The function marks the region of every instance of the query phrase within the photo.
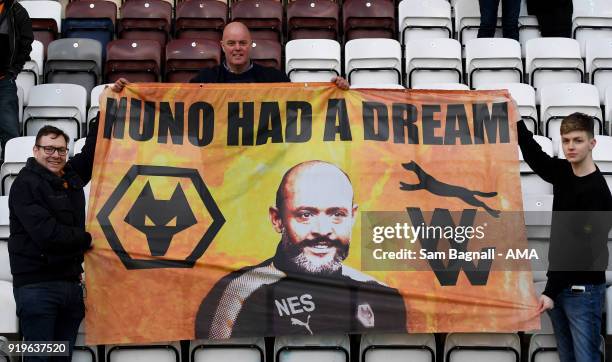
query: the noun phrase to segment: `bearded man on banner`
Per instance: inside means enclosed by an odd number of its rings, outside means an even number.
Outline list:
[[[284,174],[276,194],[276,205],[268,210],[273,227],[281,236],[275,255],[259,265],[247,267],[229,274],[217,283],[202,302],[196,317],[195,334],[197,338],[221,339],[230,337],[297,334],[310,335],[340,331],[365,332],[369,330],[406,332],[406,311],[403,298],[396,289],[388,287],[375,279],[343,264],[348,255],[352,230],[358,207],[353,201],[354,195],[349,176],[334,165],[323,161],[307,161],[293,167]]]

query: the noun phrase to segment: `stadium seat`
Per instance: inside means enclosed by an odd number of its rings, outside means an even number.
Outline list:
[[[167,82],[183,83],[187,83],[197,74],[200,69],[217,65],[220,63],[221,55],[221,47],[219,42],[206,39],[196,39],[192,40],[186,39],[176,39],[169,42],[166,47],[166,57],[165,78]]]
[[[612,136],[606,136],[598,135],[600,136],[595,136],[597,143],[592,153],[593,159],[603,174],[611,191],[612,191]]]
[[[400,41],[403,45],[407,40],[419,39],[442,38],[452,38],[451,6],[447,0],[424,0],[420,1],[404,0],[399,3],[399,12],[398,23],[400,34]]]
[[[83,86],[72,84],[44,84],[33,87],[31,91],[29,104],[24,110],[24,130],[23,134],[27,136],[33,136],[37,134],[38,130],[47,124],[51,124],[63,130],[70,138],[71,142],[81,137],[81,130],[86,118],[87,92]]]
[[[469,40],[466,44],[465,50],[466,60],[466,71],[468,84],[473,90],[481,84],[492,83],[522,83],[523,68],[521,54],[520,43],[516,40],[504,38],[481,38]]]
[[[310,362],[314,361],[321,362],[349,362],[350,356],[350,345],[348,336],[332,335],[327,335],[323,336],[295,336],[279,337],[275,338],[274,347],[275,362]]]
[[[339,40],[339,15],[340,9],[338,3],[328,0],[296,0],[291,2],[287,6],[287,24],[288,40],[303,39],[320,39]]]
[[[477,90],[507,89],[518,106],[518,110],[528,129],[534,134],[538,134],[538,116],[536,104],[535,90],[530,85],[519,83],[489,83],[476,87]]]
[[[605,91],[607,87],[612,86],[612,39],[592,39],[587,41],[586,50],[586,71],[589,76],[590,83],[594,85],[598,88],[600,95],[600,100],[602,104],[605,102]]]
[[[531,337],[529,348],[529,362],[556,362],[560,361],[558,353],[556,340],[554,334],[536,334]],[[605,361],[605,341],[602,335],[600,345],[601,361]]]
[[[603,126],[602,121],[603,118],[600,106],[597,88],[593,85],[581,83],[560,83],[558,84],[548,85],[538,89],[541,101],[540,114],[540,125],[543,135],[551,138],[553,142],[553,149],[557,151],[560,141],[560,128],[561,120],[566,116],[575,112],[581,112],[595,117],[595,134],[601,134]]]
[[[106,362],[180,362],[180,346],[178,342],[174,342],[172,343],[158,343],[146,345],[110,345],[106,346]]]
[[[87,126],[96,116],[96,115],[99,110],[99,99],[101,94],[106,86],[111,84],[103,84],[97,86],[93,88],[90,94],[90,104],[87,115]]]
[[[198,39],[207,39],[216,41],[220,41],[222,36],[222,32],[228,18],[228,8],[226,4],[217,0],[189,0],[179,2],[176,11],[175,34],[175,38]]]
[[[61,17],[62,9],[61,5],[58,1],[48,0],[28,0],[24,1],[20,1],[20,3],[27,11],[32,21],[32,30],[34,34],[34,38],[42,43],[43,47],[43,54],[46,54],[47,47],[50,42],[57,39],[59,34],[61,31]]]
[[[354,39],[347,42],[345,46],[345,67],[346,77],[350,84],[356,86],[363,86],[373,84],[402,84],[401,73],[401,46],[399,42],[393,39]]]
[[[361,336],[360,351],[360,362],[397,362],[401,361],[424,362],[436,362],[436,343],[434,334],[365,334]]]
[[[100,42],[102,51],[102,59],[105,59],[105,53],[106,45],[114,38],[117,13],[117,8],[116,4],[110,1],[90,0],[83,0],[81,1],[73,1],[68,4],[66,10],[66,17],[62,28],[64,38],[86,38],[96,40]]]
[[[584,65],[580,53],[579,43],[576,40],[567,38],[536,38],[528,41],[526,45],[526,72],[530,85],[537,89],[543,85],[559,83],[575,82],[579,83],[583,81],[584,75]]]
[[[7,141],[4,153],[4,161],[0,168],[0,178],[2,194],[8,196],[11,184],[19,172],[25,165],[28,158],[33,156],[32,150],[35,144],[35,137],[33,136],[25,137],[17,137]]]
[[[551,334],[535,334],[531,337],[529,345],[529,362],[557,362],[560,360],[557,348],[556,340],[554,334],[550,333]]]
[[[546,194],[552,195],[552,185],[540,178],[530,167],[524,160],[521,150],[519,149],[519,159],[520,163],[519,168],[521,175],[521,186],[523,195],[531,194],[535,194],[539,195]],[[552,157],[554,156],[554,151],[552,142],[549,138],[542,136],[534,136],[534,140],[541,146],[542,150]]]
[[[68,38],[55,40],[49,45],[47,59],[45,66],[44,78],[46,83],[60,83],[77,84],[82,86],[86,89],[88,97],[92,89],[101,82],[102,54],[102,50],[100,42],[92,39],[78,38]]]
[[[459,91],[469,90],[468,86],[462,83],[420,83],[412,87],[412,89],[422,89],[443,90],[461,90]]]
[[[466,44],[468,40],[474,39],[477,37],[477,33],[480,26],[480,15],[479,0],[457,0],[454,6],[455,14],[455,31],[457,36],[455,37],[460,42],[462,46]],[[496,37],[501,37],[501,6],[499,6],[497,24]]]
[[[394,39],[396,26],[394,1],[390,0],[344,0],[342,7],[343,21],[344,41],[345,43],[351,40],[361,38],[383,38]]]
[[[504,362],[519,362],[521,349],[519,335],[510,333],[448,333],[444,346],[445,362],[489,361]]]
[[[142,40],[154,40],[158,42],[164,47],[169,37],[170,29],[172,22],[172,6],[168,2],[161,0],[131,0],[124,2],[121,8],[121,18],[118,25],[118,37],[123,39]]]
[[[412,40],[405,43],[405,73],[406,79],[405,84],[409,89],[421,83],[461,83],[462,73],[461,46],[457,40],[451,39],[424,39],[420,40]]]
[[[83,147],[84,147],[86,139],[85,137],[81,138],[80,138],[74,142],[74,145],[72,150],[70,150],[70,155],[73,156],[81,152]]]
[[[22,86],[16,85],[17,89],[18,105],[18,117],[20,128],[21,130],[22,126],[23,117],[24,97],[24,93],[23,88],[20,87]]]
[[[97,346],[89,346],[85,344],[85,324],[86,323],[82,322],[79,327],[79,328],[72,358],[72,362],[98,362]]]
[[[16,307],[13,292],[12,282],[10,281],[0,280],[0,336],[12,335],[16,336],[18,332],[18,320],[16,314]],[[7,243],[4,241],[0,241],[0,243]]]
[[[573,1],[572,26],[572,37],[578,41],[580,45],[582,57],[585,57],[586,47],[587,40],[612,38],[612,6],[610,0],[600,0],[578,1]]]
[[[521,45],[522,57],[525,58],[526,44],[528,40],[541,37],[541,34],[539,28],[539,24],[536,16],[528,14],[526,0],[521,0],[521,5],[519,17],[518,21],[519,23],[519,40]]]
[[[292,82],[328,82],[335,76],[340,76],[341,72],[341,50],[340,45],[336,40],[320,39],[301,39],[289,41],[285,47],[285,54],[286,62],[285,67],[287,74]]]
[[[263,66],[272,67],[281,70],[282,65],[281,58],[282,47],[281,44],[274,40],[269,40],[261,39],[259,40],[253,41],[250,56],[253,62]],[[245,1],[247,0],[240,0]]]
[[[283,7],[281,2],[276,0],[240,0],[231,4],[231,11],[232,21],[238,21],[244,23],[249,29],[254,40],[273,40],[278,42],[282,42],[283,16]]]
[[[265,344],[263,338],[234,338],[236,339],[218,340],[198,340],[190,341],[190,362],[196,362],[221,361],[259,362],[264,362],[265,358]]]
[[[31,60],[26,61],[22,70],[17,76],[16,81],[17,85],[21,86],[24,92],[24,105],[26,105],[29,98],[29,92],[30,88],[38,84],[41,77],[42,79],[44,61],[43,46],[40,41],[34,40],[32,44],[32,48],[30,55]]]
[[[162,52],[162,48],[159,42],[151,40],[136,40],[120,39],[109,42],[107,46],[107,58],[105,66],[105,76],[106,82],[111,83],[115,82],[118,78],[123,77],[133,82],[158,82],[160,75]]]
[[[550,230],[552,218],[552,213],[551,215],[553,198],[552,192],[540,194],[536,193],[527,193],[523,192],[522,196],[526,229],[528,239],[543,240],[550,240]],[[521,161],[521,170],[524,169]],[[543,257],[547,258],[547,254]]]

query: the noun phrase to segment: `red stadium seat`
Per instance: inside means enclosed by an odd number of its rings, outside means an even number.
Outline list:
[[[130,81],[135,82],[158,82],[162,63],[162,48],[159,42],[152,40],[140,40],[118,39],[107,44],[107,58],[105,66],[105,74],[106,82],[115,82],[119,77],[124,77]]]
[[[345,42],[349,40],[360,38],[394,38],[396,22],[395,19],[395,8],[393,0],[346,0],[343,4],[343,19]]]
[[[113,2],[105,0],[83,0],[81,1],[73,1],[67,4],[65,14],[65,18],[77,18],[81,19],[86,18],[108,18],[115,24],[117,17],[117,7]]]
[[[32,21],[32,28],[34,39],[40,41],[43,45],[43,53],[46,57],[46,51],[49,43],[59,38],[59,32],[61,29],[61,5],[56,1],[21,1],[20,4],[24,7]]]
[[[189,82],[197,73],[202,68],[211,67],[219,64],[221,57],[221,47],[219,42],[206,39],[193,40],[185,39],[176,39],[169,42],[166,47],[166,69],[165,78],[167,82],[173,82],[177,83],[184,82]]]
[[[272,40],[267,40],[258,40],[253,42],[251,53],[251,59],[257,64],[269,67],[273,67],[277,69],[281,70],[281,50],[282,48],[281,44],[276,41]]]
[[[217,41],[221,40],[222,31],[227,21],[228,15],[228,6],[219,0],[188,0],[179,3],[176,11],[175,38],[198,39],[208,39]]]
[[[244,23],[250,30],[253,39],[261,40],[262,39],[281,41],[281,37],[283,20],[283,8],[281,2],[274,0],[241,0],[233,3],[231,7],[232,21],[238,21]]]
[[[119,38],[125,39],[146,40],[156,40],[163,46],[168,41],[172,18],[172,7],[168,2],[161,0],[129,0],[124,3],[121,8],[121,18],[119,22],[118,32]]]
[[[287,28],[289,40],[300,39],[323,39],[338,40],[339,8],[338,4],[329,0],[297,0],[287,5]]]

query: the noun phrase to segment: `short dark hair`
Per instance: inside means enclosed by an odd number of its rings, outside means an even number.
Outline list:
[[[560,130],[561,135],[563,135],[573,131],[586,131],[590,138],[594,138],[594,121],[593,117],[583,113],[576,112],[567,116],[563,119],[561,123]]]
[[[38,132],[35,141],[37,145],[43,136],[52,135],[51,139],[52,138],[54,139],[60,136],[62,136],[65,140],[67,145],[69,142],[69,136],[62,130],[56,127],[49,125],[44,125]]]

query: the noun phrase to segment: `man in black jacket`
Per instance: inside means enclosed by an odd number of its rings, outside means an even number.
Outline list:
[[[60,129],[47,125],[38,132],[33,150],[34,157],[29,158],[12,185],[9,196],[10,234],[8,245],[14,293],[20,325],[20,329],[25,341],[68,341],[71,355],[80,323],[84,316],[83,291],[81,281],[83,254],[91,245],[91,236],[85,230],[85,201],[83,187],[91,178],[98,122],[93,121],[86,142],[81,152],[67,162],[67,151],[68,136]],[[49,361],[49,357],[26,356],[25,361]],[[69,355],[53,361],[71,361]]]
[[[289,77],[285,73],[274,68],[261,66],[253,62],[250,57],[250,53],[253,42],[249,30],[243,23],[237,22],[232,22],[225,26],[221,43],[224,55],[224,59],[221,64],[210,68],[204,68],[189,82],[194,83],[269,83],[290,82]],[[339,88],[345,90],[349,89],[349,84],[343,77],[333,77],[330,81],[335,83]],[[120,78],[114,84],[112,89],[117,92],[121,91],[125,85],[129,84],[129,81],[124,78]]]
[[[29,58],[33,36],[31,21],[26,10],[15,0],[0,0],[0,115],[0,143],[3,149],[9,139],[19,136],[18,105],[17,90],[15,79]]]
[[[592,151],[596,144],[593,117],[579,113],[575,113],[566,117],[561,124],[562,147],[566,159],[551,158],[540,147],[521,120],[518,124],[519,144],[525,160],[534,171],[546,181],[553,184],[554,195],[549,256],[548,280],[539,305],[539,312],[548,311],[553,324],[561,361],[600,361],[599,347],[603,305],[605,290],[605,272],[608,260],[607,237],[611,226],[612,196],[604,178],[592,159]]]
[[[222,339],[232,337],[265,336],[296,334],[309,335],[331,333],[368,332],[374,330],[381,332],[406,332],[406,314],[404,301],[397,289],[389,287],[343,263],[348,255],[352,230],[358,208],[353,202],[353,188],[347,175],[335,165],[321,161],[307,161],[293,167],[285,173],[276,192],[276,207],[270,207],[269,214],[274,229],[281,237],[274,256],[258,265],[235,271],[218,281],[202,302],[196,317],[195,338]]]

